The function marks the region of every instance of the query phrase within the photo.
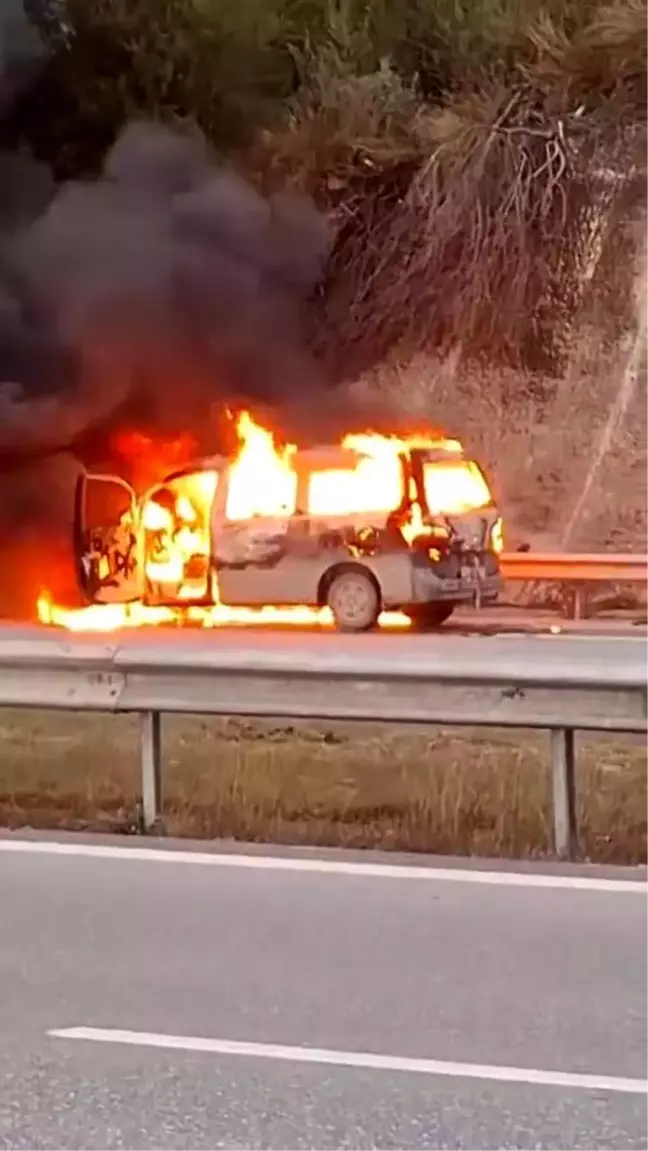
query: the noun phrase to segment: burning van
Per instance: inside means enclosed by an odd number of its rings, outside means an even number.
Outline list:
[[[242,450],[232,458],[212,457],[173,472],[141,496],[117,476],[84,474],[77,484],[75,515],[75,554],[79,584],[87,603],[104,607],[118,627],[128,621],[128,605],[136,609],[134,620],[157,622],[182,614],[219,622],[249,609],[301,608],[300,622],[327,609],[339,631],[370,631],[383,613],[398,613],[420,628],[442,625],[457,604],[495,601],[500,584],[498,555],[502,545],[502,523],[481,466],[466,457],[458,440],[420,436],[403,439],[370,434],[348,436],[338,446],[276,448],[272,435],[243,413],[237,421]],[[50,604],[45,614],[50,621],[76,626],[68,613],[54,613]]]

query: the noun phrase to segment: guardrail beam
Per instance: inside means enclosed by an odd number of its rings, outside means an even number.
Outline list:
[[[648,582],[648,555],[602,553],[598,554],[580,553],[562,553],[506,552],[499,556],[503,573],[506,579],[530,580],[542,580],[600,582]]]

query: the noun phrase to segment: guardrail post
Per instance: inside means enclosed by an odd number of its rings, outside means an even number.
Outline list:
[[[579,621],[587,618],[588,614],[587,607],[587,588],[581,583],[575,583],[570,586],[568,594],[568,617],[575,621]]]
[[[576,804],[575,789],[575,733],[573,729],[558,728],[550,731],[551,746],[552,804],[554,851],[561,859],[573,859],[577,850]]]
[[[161,736],[161,713],[154,711],[148,711],[141,714],[141,769],[142,791],[142,821],[144,831],[150,831],[156,823],[161,812],[162,804]]]

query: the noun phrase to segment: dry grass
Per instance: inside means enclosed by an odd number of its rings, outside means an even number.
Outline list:
[[[516,857],[545,855],[549,842],[549,806],[546,737],[529,733],[417,732],[341,727],[299,728],[235,721],[170,720],[165,727],[165,829],[171,834],[274,842]],[[3,713],[1,729],[3,753],[0,762],[0,819],[5,825],[133,831],[137,828],[139,791],[136,720],[124,717],[67,716],[42,713]],[[582,740],[579,751],[579,822],[583,855],[596,860],[635,863],[646,859],[646,755],[639,740]]]

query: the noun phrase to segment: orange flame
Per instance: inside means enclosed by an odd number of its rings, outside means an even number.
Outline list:
[[[279,451],[276,447],[272,433],[256,424],[248,412],[242,412],[237,421],[237,432],[242,446],[231,471],[226,512],[228,520],[237,521],[256,516],[290,515],[295,507],[297,487],[297,476],[291,464],[291,458],[296,451],[296,445],[289,445]]]

